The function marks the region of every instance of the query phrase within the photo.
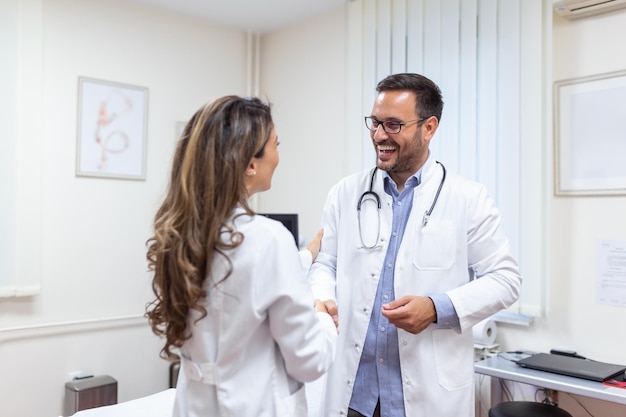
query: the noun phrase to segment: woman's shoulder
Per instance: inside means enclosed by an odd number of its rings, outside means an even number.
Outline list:
[[[279,221],[272,219],[260,214],[254,214],[240,213],[239,217],[235,217],[235,228],[243,234],[244,240],[253,241],[261,241],[269,245],[283,245],[294,241],[293,237],[286,227]]]

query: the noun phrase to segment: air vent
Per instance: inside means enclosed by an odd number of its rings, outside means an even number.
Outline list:
[[[626,8],[626,0],[560,0],[553,3],[554,11],[559,15],[571,19],[575,19],[609,12],[620,9]]]

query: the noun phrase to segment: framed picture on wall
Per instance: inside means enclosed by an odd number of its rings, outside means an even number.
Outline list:
[[[626,70],[609,73],[555,82],[554,91],[555,163],[556,173],[555,194],[560,195],[605,195],[626,194]]]
[[[148,88],[84,77],[79,77],[78,88],[77,147],[76,176],[115,178],[137,180],[145,180],[146,175],[147,126],[148,104]]]

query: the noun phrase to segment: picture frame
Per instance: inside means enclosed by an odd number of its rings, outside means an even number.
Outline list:
[[[626,70],[558,81],[554,82],[555,176],[555,194],[563,196],[594,195],[626,195]]]
[[[77,150],[76,176],[140,180],[145,180],[146,172],[148,97],[148,89],[144,87],[86,77],[79,77],[78,82]]]

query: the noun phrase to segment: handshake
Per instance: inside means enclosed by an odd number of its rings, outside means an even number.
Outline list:
[[[338,310],[335,301],[329,300],[323,301],[316,299],[315,302],[315,310],[318,312],[327,313],[331,316],[336,327],[338,327]]]

